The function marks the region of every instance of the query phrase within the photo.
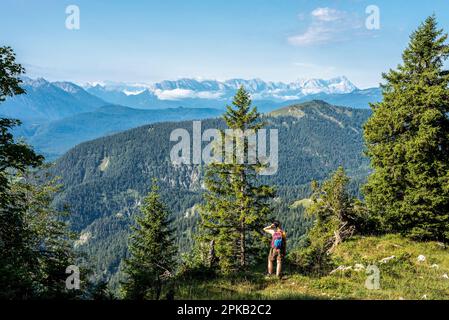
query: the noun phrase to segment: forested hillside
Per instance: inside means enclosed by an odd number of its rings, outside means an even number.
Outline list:
[[[184,252],[191,242],[191,233],[196,223],[195,205],[200,203],[203,169],[199,166],[173,166],[170,160],[170,149],[174,144],[168,140],[173,129],[182,128],[192,131],[192,121],[158,123],[141,127],[78,145],[58,160],[50,171],[61,178],[65,188],[56,201],[58,206],[69,205],[72,213],[70,218],[73,229],[82,233],[77,247],[88,251],[98,273],[106,277],[115,271],[125,251],[130,218],[138,209],[141,199],[148,191],[152,177],[159,178],[164,201],[172,209],[178,242]],[[276,186],[277,196],[274,202],[274,214],[284,221],[291,238],[290,244],[294,244],[305,231],[305,225],[302,213],[303,208],[291,206],[295,200],[309,196],[309,184],[312,179],[324,179],[341,164],[356,181],[362,181],[368,173],[368,162],[363,156],[362,125],[370,115],[370,111],[332,106],[320,100],[280,109],[266,116],[268,128],[277,128],[279,132],[279,169],[277,175],[264,177],[263,181]],[[224,127],[221,119],[211,119],[202,121],[202,129]],[[354,185],[352,190],[357,191],[358,187]]]

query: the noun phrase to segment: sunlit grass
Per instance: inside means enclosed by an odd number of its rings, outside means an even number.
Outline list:
[[[435,242],[418,243],[398,236],[389,235],[382,237],[353,238],[339,246],[333,256],[337,266],[353,267],[345,271],[337,271],[332,274],[322,277],[312,277],[288,272],[281,281],[275,277],[267,278],[260,272],[249,274],[235,274],[231,277],[224,277],[208,280],[190,280],[179,285],[177,292],[177,299],[352,299],[411,299],[415,300],[424,299],[449,299],[449,280],[443,275],[449,275],[449,248]],[[365,287],[367,276],[365,269],[354,271],[355,264],[362,264],[365,268],[369,265],[376,265],[380,271],[380,290],[371,290]],[[379,261],[390,256],[395,256],[385,263]],[[417,261],[420,255],[425,256],[425,261]]]

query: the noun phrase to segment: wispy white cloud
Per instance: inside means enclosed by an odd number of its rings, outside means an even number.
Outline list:
[[[363,26],[362,20],[355,15],[348,12],[326,7],[320,7],[313,10],[310,14],[311,22],[307,28],[303,33],[291,36],[287,39],[289,43],[296,46],[309,46],[333,42],[337,42],[345,40],[356,34]]]
[[[325,21],[327,22],[332,21],[336,21],[345,18],[346,14],[346,12],[341,11],[334,9],[326,7],[322,8],[318,8],[314,9],[311,13],[311,15],[319,21]]]

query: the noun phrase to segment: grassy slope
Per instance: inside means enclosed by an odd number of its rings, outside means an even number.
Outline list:
[[[435,242],[419,243],[396,236],[390,235],[382,237],[368,237],[351,239],[340,246],[334,254],[336,266],[352,266],[352,270],[338,271],[330,275],[319,278],[308,277],[291,273],[285,275],[284,279],[280,281],[275,278],[265,279],[262,273],[224,279],[218,279],[201,282],[197,281],[183,284],[179,289],[177,298],[192,299],[449,299],[449,279],[443,278],[444,273],[449,275],[449,249]],[[365,267],[370,264],[376,264],[380,270],[380,290],[370,290],[364,287],[367,276],[365,270],[357,271],[353,270],[355,264],[363,264]],[[381,259],[395,255],[394,258],[385,263],[379,263]],[[419,255],[424,255],[427,259],[421,263],[417,259]]]

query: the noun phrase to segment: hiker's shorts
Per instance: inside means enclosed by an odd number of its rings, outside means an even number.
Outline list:
[[[269,256],[269,260],[273,262],[276,260],[279,262],[283,261],[282,260],[282,254],[280,249],[270,248]]]

